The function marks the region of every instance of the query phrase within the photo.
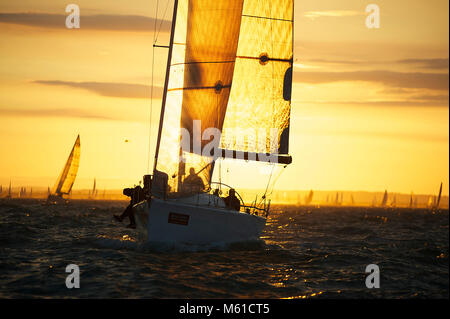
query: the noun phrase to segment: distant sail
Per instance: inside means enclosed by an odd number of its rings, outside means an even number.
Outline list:
[[[308,196],[305,200],[305,205],[309,205],[312,201],[313,200],[314,192],[311,190]]]
[[[93,196],[91,197],[94,197],[96,196],[96,178],[94,178],[94,180],[92,192],[89,193]]]
[[[51,194],[53,195],[60,196],[69,194],[71,191],[76,178],[79,166],[80,156],[80,136],[78,135],[74,145],[67,161],[63,169],[52,190]]]
[[[382,207],[386,207],[387,206],[388,198],[388,194],[387,189],[384,194],[384,195],[381,205]]]
[[[434,196],[430,196],[428,199],[427,206],[429,208],[433,208],[435,200]]]
[[[391,203],[392,208],[393,207],[396,207],[397,203],[397,198],[395,194],[394,197]]]
[[[439,209],[440,204],[441,200],[443,187],[443,183],[441,183],[439,193],[435,207],[435,209]]]
[[[413,193],[411,193],[409,205],[409,208],[413,208],[414,206],[414,202]]]
[[[11,180],[10,182],[8,192],[7,198],[12,198],[12,189]]]

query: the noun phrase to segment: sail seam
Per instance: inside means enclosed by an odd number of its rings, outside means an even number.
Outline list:
[[[293,63],[293,59],[291,57],[291,59],[273,58],[267,57],[268,61],[285,62]],[[259,60],[262,58],[258,57],[242,56],[237,56],[237,58],[246,59],[250,59]]]
[[[170,65],[173,66],[183,65],[200,64],[212,64],[229,63],[235,63],[235,60],[231,61],[209,61],[191,62],[177,63]]]
[[[212,89],[217,89],[217,86],[209,86],[207,87],[194,87],[176,88],[167,90],[170,91],[168,92],[183,90],[195,90]],[[231,84],[229,85],[225,85],[221,86],[221,89],[227,88],[231,88]]]
[[[288,22],[293,23],[293,20],[284,19],[278,18],[273,18],[260,16],[246,15],[242,15],[243,17],[254,18],[261,19],[265,19],[279,21]]]

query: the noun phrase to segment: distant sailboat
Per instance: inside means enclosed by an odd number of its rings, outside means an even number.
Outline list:
[[[9,186],[8,193],[6,197],[7,199],[11,199],[12,197],[12,187],[11,182],[10,180]]]
[[[311,190],[307,197],[305,199],[305,205],[310,205],[313,199],[314,194],[315,193]]]
[[[259,203],[247,206],[236,191],[234,201],[240,202],[241,210],[232,210],[219,195],[222,187],[230,186],[212,180],[215,167],[224,158],[235,163],[240,160],[266,162],[271,158],[271,166],[281,164],[285,166],[292,162],[289,152],[289,137],[293,60],[293,0],[262,2],[258,0],[175,0],[165,80],[152,181],[151,199],[134,206],[137,228],[146,233],[149,242],[178,242],[200,244],[215,242],[236,242],[257,239],[265,226],[270,207],[266,192]],[[242,132],[238,127],[243,127],[260,132],[260,143],[240,139]],[[188,196],[190,179],[202,184],[202,189],[210,190],[214,193],[198,191]],[[217,140],[210,135],[204,139],[208,129],[212,129],[220,135]],[[269,132],[278,131],[272,138],[262,138],[262,132]],[[207,148],[213,144],[213,151]]]
[[[374,195],[372,202],[372,207],[376,207],[377,206],[377,202],[376,195]]]
[[[96,196],[96,191],[97,193],[96,186],[96,178],[94,178],[93,186],[92,191],[89,191],[89,198],[95,198]]]
[[[433,208],[434,209],[436,210],[439,209],[440,204],[442,195],[443,187],[443,183],[441,183],[439,193],[437,199],[435,196],[435,202]]]
[[[436,200],[435,196],[429,196],[427,204],[427,208],[432,209],[434,208]]]
[[[388,202],[388,191],[386,190],[383,197],[381,204],[381,207],[386,207]]]
[[[351,196],[351,205],[354,206],[355,204],[355,202],[353,194]]]
[[[47,202],[55,202],[63,200],[63,195],[67,195],[71,194],[72,188],[76,178],[79,166],[80,156],[80,136],[78,135],[71,152],[62,171],[55,184],[48,198]]]
[[[339,192],[337,192],[336,195],[335,201],[335,205],[340,205],[339,196]]]
[[[396,207],[397,205],[397,197],[395,194],[394,196],[390,206],[392,207]]]
[[[0,185],[0,196],[3,192],[2,185]]]
[[[409,208],[414,208],[414,195],[415,194],[411,193],[409,204]]]
[[[96,180],[94,177],[94,181],[92,193],[95,197],[96,191]]]

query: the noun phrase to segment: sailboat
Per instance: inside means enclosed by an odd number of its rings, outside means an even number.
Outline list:
[[[436,201],[436,197],[434,196],[429,196],[427,204],[427,208],[429,209],[433,209],[435,205]]]
[[[233,188],[223,183],[213,181],[213,171],[224,158],[234,163],[238,161],[257,162],[274,166],[287,166],[293,161],[289,153],[289,135],[292,81],[293,53],[293,0],[283,0],[267,3],[267,7],[261,6],[261,0],[175,0],[161,113],[156,147],[150,199],[134,206],[137,228],[145,234],[149,242],[179,242],[193,244],[204,244],[214,242],[237,242],[258,239],[265,225],[270,209],[270,201],[263,195],[261,203],[246,204],[238,192],[234,192],[240,203],[240,210],[231,210],[220,195],[222,188]],[[191,194],[186,189],[187,180],[195,178],[203,183],[204,191]],[[257,131],[257,139],[248,138],[241,141],[244,132],[240,128]]]
[[[11,199],[12,197],[12,190],[11,179],[9,185],[8,193],[6,197],[7,199]]]
[[[78,135],[71,152],[66,162],[64,167],[48,197],[47,203],[58,203],[65,202],[62,195],[68,195],[70,194],[78,172],[80,157],[80,136]]]
[[[393,198],[390,206],[394,208],[397,206],[397,197],[395,194]]]
[[[335,201],[335,205],[338,206],[341,204],[339,198],[339,192],[337,192],[336,195]]]
[[[307,197],[305,199],[305,205],[310,205],[313,199],[314,194],[315,193],[311,190]]]
[[[440,205],[442,195],[443,187],[443,183],[441,182],[439,193],[437,199],[435,196],[434,198],[435,200],[433,204],[433,208],[434,210],[438,210]]]
[[[388,193],[386,189],[381,203],[381,207],[386,207],[388,202]]]
[[[96,196],[96,191],[97,193],[96,186],[96,178],[94,178],[93,188],[91,192],[90,190],[89,197],[90,198],[95,198]]]

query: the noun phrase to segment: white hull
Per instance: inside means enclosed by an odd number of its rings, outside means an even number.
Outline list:
[[[134,211],[138,230],[146,235],[148,242],[179,243],[190,244],[208,244],[220,242],[230,243],[235,242],[241,242],[259,239],[260,234],[265,226],[266,218],[229,210],[216,204],[212,206],[198,206],[188,199],[185,201],[152,199],[150,204],[143,202],[134,206]]]

